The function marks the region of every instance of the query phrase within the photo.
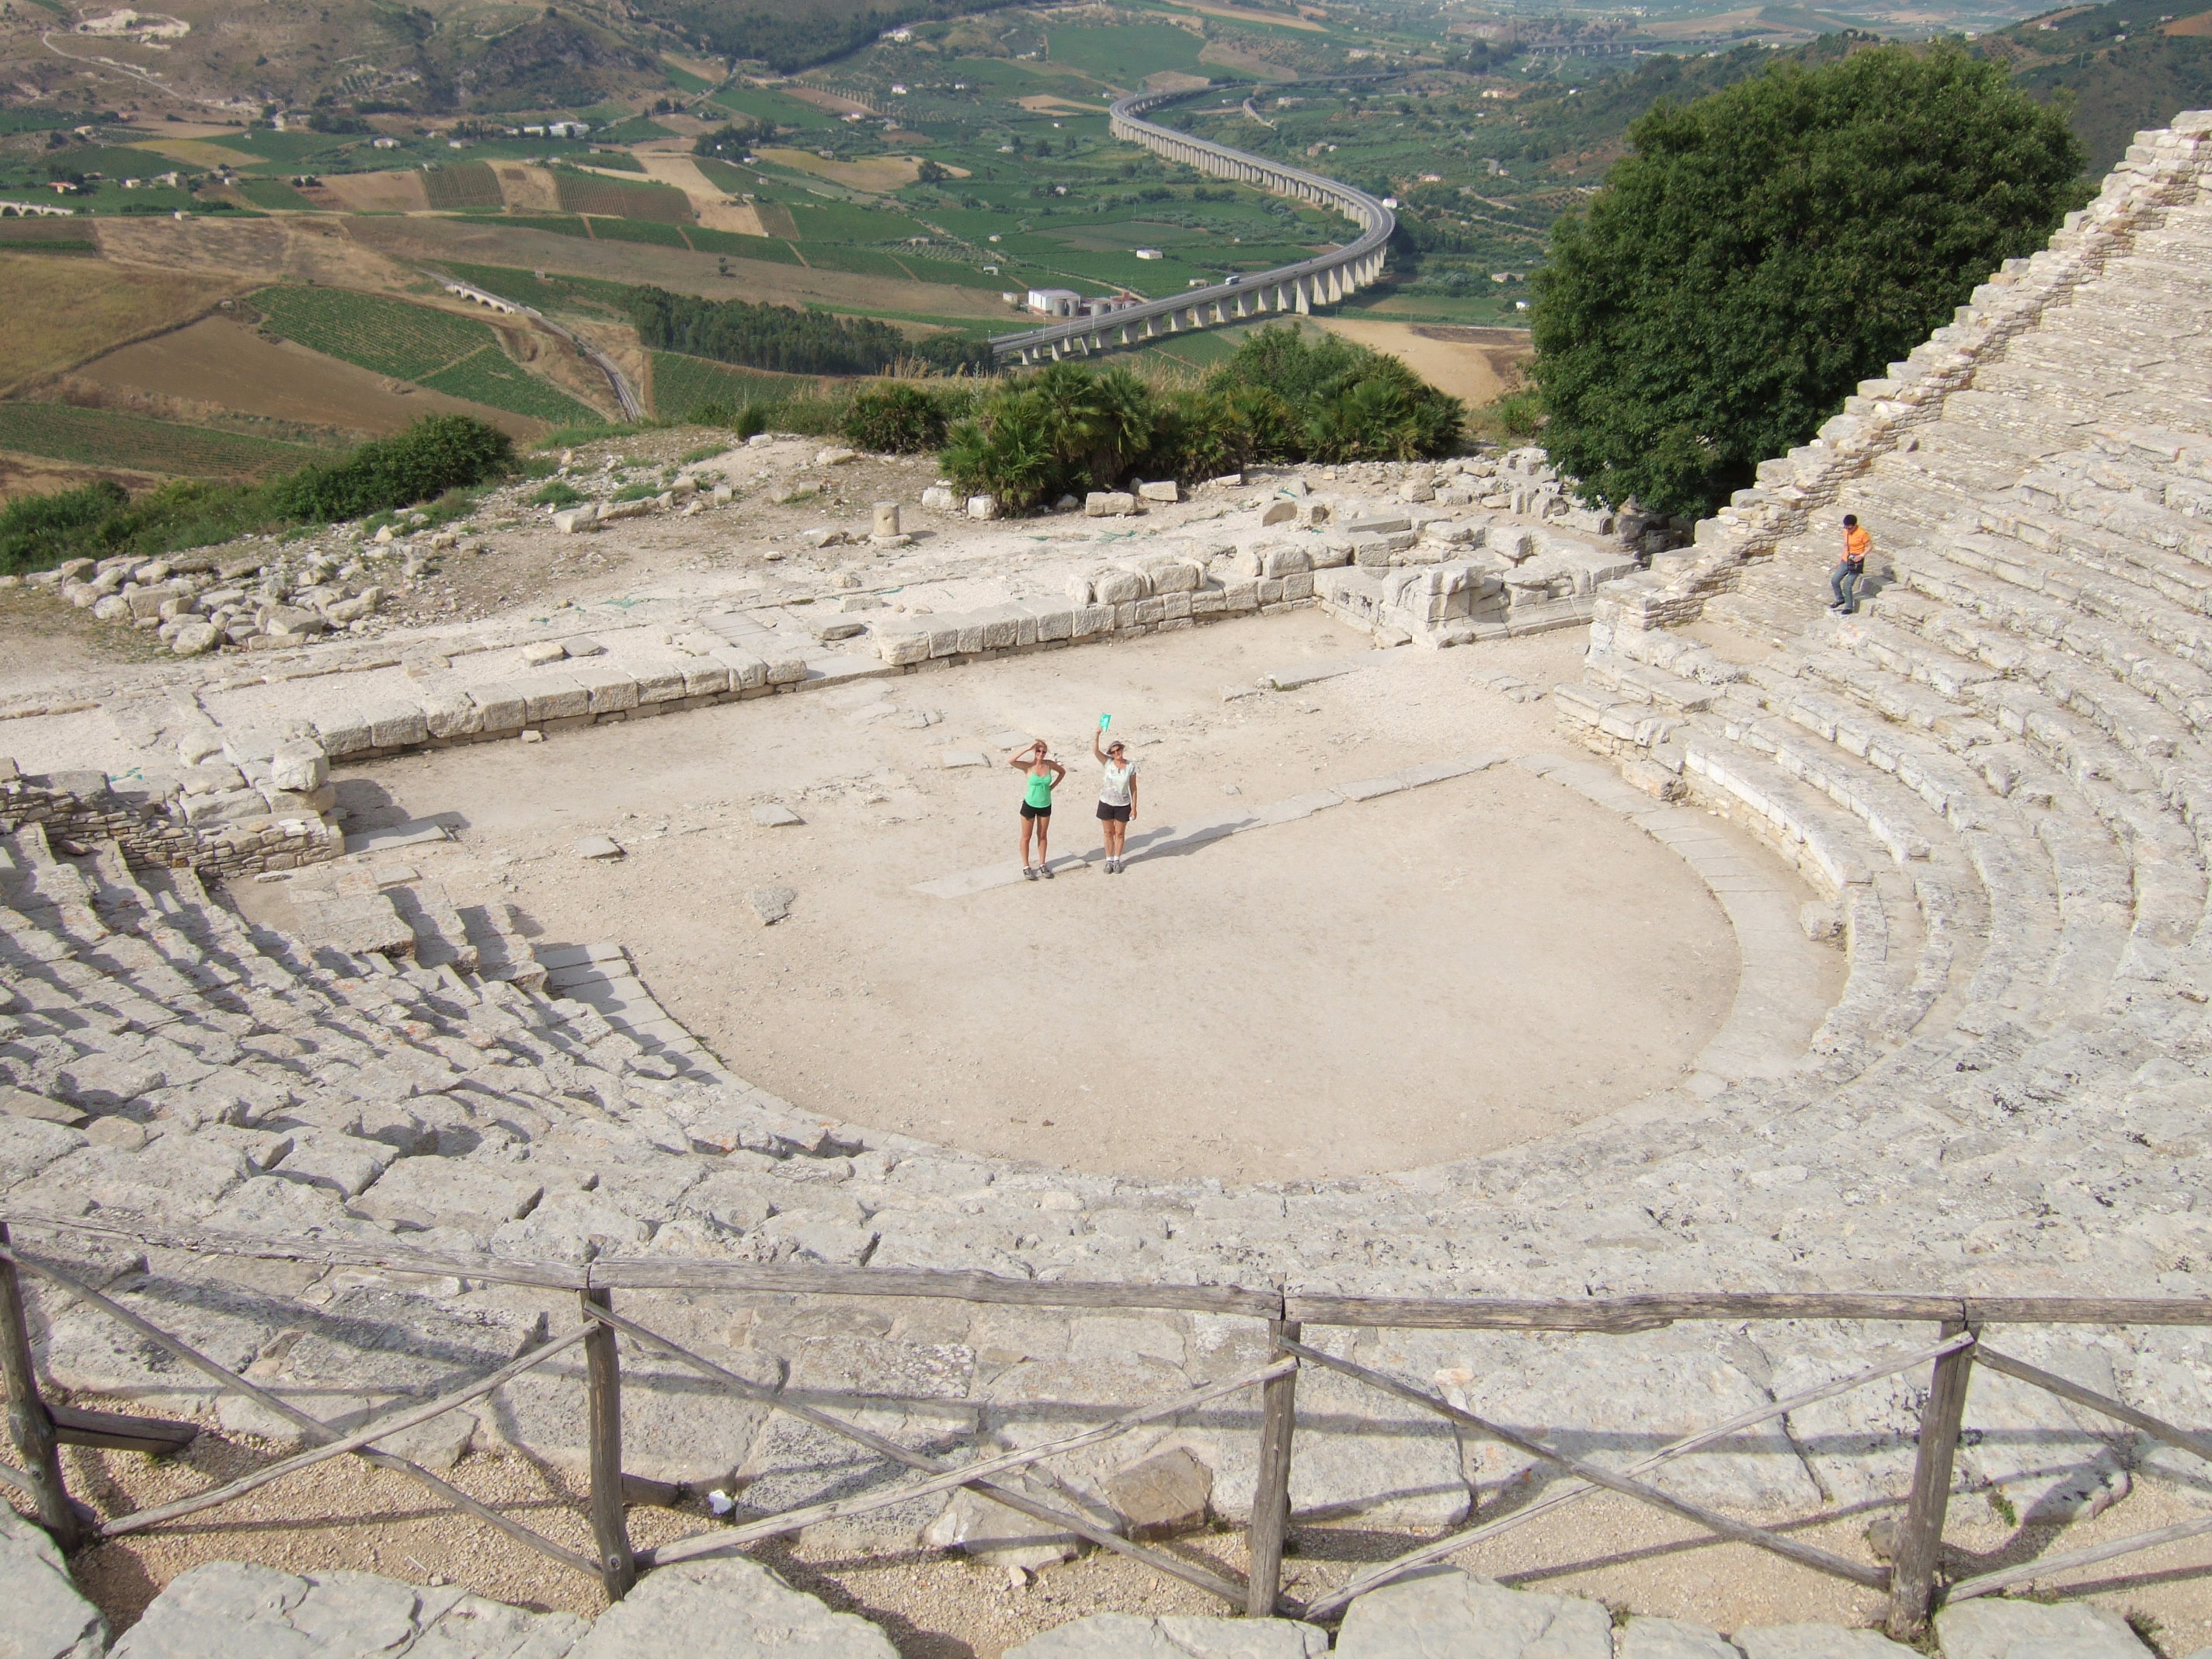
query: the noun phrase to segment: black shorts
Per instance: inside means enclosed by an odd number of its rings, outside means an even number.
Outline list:
[[[1048,818],[1052,811],[1051,806],[1037,807],[1024,802],[1020,808],[1020,815],[1026,819],[1037,819]]]
[[[1132,809],[1128,805],[1114,805],[1102,800],[1097,805],[1097,815],[1099,821],[1126,823],[1129,821]]]

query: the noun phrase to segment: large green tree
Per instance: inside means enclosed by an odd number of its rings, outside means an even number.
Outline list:
[[[2038,105],[2009,86],[2004,69],[1947,46],[1923,52],[1887,46],[1811,70],[1790,64],[1684,106],[1661,103],[1630,127],[1632,148],[1583,212],[1556,226],[1550,259],[1534,285],[1534,375],[1549,418],[1544,441],[1554,461],[1598,495],[1681,514],[1705,513],[1752,479],[1758,461],[1806,441],[1861,379],[1879,374],[1946,320],[2001,261],[2041,247],[2065,211],[2084,200],[2083,154],[2061,110]]]

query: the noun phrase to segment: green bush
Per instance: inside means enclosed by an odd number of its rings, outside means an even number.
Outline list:
[[[1208,373],[1205,386],[1231,405],[1249,430],[1252,459],[1270,461],[1406,460],[1449,453],[1462,441],[1465,405],[1426,384],[1402,361],[1328,334],[1310,339],[1291,325],[1263,327],[1240,344],[1235,354]]]
[[[1194,483],[1237,471],[1252,461],[1402,459],[1449,453],[1461,441],[1464,405],[1420,380],[1401,361],[1329,336],[1310,343],[1293,325],[1261,329],[1196,386],[1155,386],[1120,365],[1099,374],[1072,362],[1055,363],[1023,378],[1002,380],[981,397],[972,415],[949,424],[940,460],[946,472],[963,492],[990,494],[1007,511],[1024,512],[1065,495],[1117,487],[1133,475]]]
[[[975,403],[972,389],[961,386],[942,386],[901,380],[865,388],[854,394],[843,418],[842,434],[855,447],[878,453],[905,453],[938,450],[945,442],[949,424],[968,414]]]
[[[46,568],[72,557],[134,554],[147,556],[228,541],[245,533],[281,531],[299,524],[364,516],[429,502],[422,511],[431,523],[465,517],[477,502],[469,488],[506,472],[513,459],[507,435],[468,416],[445,416],[420,419],[398,435],[360,445],[338,462],[313,465],[258,485],[190,478],[173,480],[131,501],[113,485],[96,484],[56,497],[32,498],[0,511],[0,568]]]
[[[271,508],[284,517],[307,521],[327,521],[354,518],[429,499],[506,474],[514,465],[513,443],[507,434],[483,422],[465,416],[432,416],[418,419],[398,434],[360,445],[342,461],[328,465],[312,465],[267,486]]]
[[[46,556],[48,550],[63,546],[76,533],[96,525],[127,503],[127,492],[112,482],[101,480],[70,490],[20,498],[0,509],[0,572],[12,573],[42,568],[60,561]]]
[[[1856,386],[1924,340],[2001,261],[2041,248],[2064,212],[2084,200],[2083,153],[2060,108],[2039,105],[2011,84],[2002,61],[1971,58],[1960,48],[1881,46],[1814,70],[1787,64],[1680,108],[1662,101],[1629,128],[1632,153],[1613,167],[1585,211],[1555,226],[1549,260],[1534,279],[1532,331],[1550,456],[1597,495],[1684,514],[1704,514],[1753,478],[1757,463],[1805,442]]]
[[[544,486],[530,497],[532,505],[556,508],[572,506],[586,498],[564,480],[556,479]]]

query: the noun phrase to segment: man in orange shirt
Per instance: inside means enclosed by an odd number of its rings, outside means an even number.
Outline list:
[[[1872,544],[1869,533],[1862,527],[1854,514],[1844,516],[1844,550],[1842,559],[1831,575],[1831,586],[1834,599],[1829,609],[1844,614],[1856,614],[1856,590],[1863,575],[1864,561]]]

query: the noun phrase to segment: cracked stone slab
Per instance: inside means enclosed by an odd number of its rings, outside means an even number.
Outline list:
[[[77,1591],[58,1548],[43,1530],[21,1517],[4,1503],[0,1503],[0,1599],[8,1607],[3,1626],[0,1626],[0,1659],[99,1659],[106,1651],[107,1631],[102,1614]]]
[[[1318,1659],[1328,1652],[1328,1635],[1317,1626],[1298,1621],[1176,1615],[1149,1617],[1109,1613],[1079,1620],[1044,1632],[1006,1650],[1003,1659]]]

